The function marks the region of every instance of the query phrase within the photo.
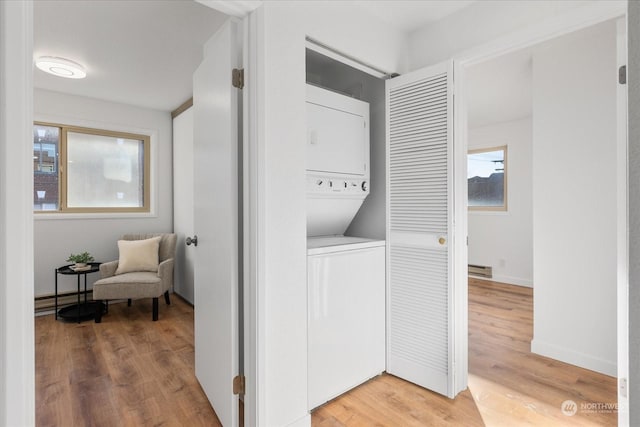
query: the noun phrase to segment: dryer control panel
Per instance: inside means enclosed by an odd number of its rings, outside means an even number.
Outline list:
[[[355,179],[351,177],[339,177],[323,175],[307,174],[307,181],[306,186],[307,194],[329,194],[338,196],[342,194],[345,195],[351,195],[366,196],[369,192],[369,182],[365,179]]]

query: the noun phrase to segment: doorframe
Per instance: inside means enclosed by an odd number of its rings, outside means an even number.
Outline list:
[[[622,386],[629,381],[629,253],[629,187],[628,116],[628,85],[617,84],[617,159],[618,165],[625,165],[617,170],[617,249],[618,253],[617,262],[618,271],[617,276],[617,375],[619,383],[618,388],[618,425],[629,425],[630,421],[628,387]],[[617,51],[616,58],[618,67],[628,64],[627,46],[628,42],[628,20],[626,15],[622,18],[618,18],[616,25],[616,33]]]
[[[616,18],[627,18],[627,1],[611,1],[594,3],[580,7],[477,47],[468,50],[454,56],[454,162],[456,194],[455,198],[456,208],[455,216],[458,232],[468,234],[466,168],[468,147],[467,138],[468,117],[466,108],[467,94],[465,71],[468,67],[505,54],[515,51]],[[464,245],[460,245],[455,257],[454,291],[455,341],[455,389],[458,394],[467,388],[468,378],[468,289],[467,264],[468,248]],[[618,178],[618,186],[624,185],[624,194],[618,196],[618,293],[624,290],[624,298],[618,297],[618,376],[627,375],[628,369],[628,353],[623,352],[628,349],[628,279],[628,232],[626,226],[628,219],[626,196],[628,192],[628,181],[625,176]],[[624,418],[628,419],[628,398],[618,394],[620,407],[619,420],[620,425],[625,425]],[[618,127],[626,127],[627,119],[618,121]],[[616,143],[626,145],[628,141],[619,139]]]
[[[34,275],[33,208],[31,193],[33,186],[33,169],[30,163],[31,151],[29,144],[11,143],[18,141],[27,141],[31,138],[33,119],[33,4],[31,0],[18,2],[0,2],[0,100],[0,233],[3,237],[0,250],[0,351],[0,425],[35,425]]]
[[[245,89],[243,93],[243,166],[244,275],[244,370],[246,385],[244,399],[244,424],[251,426],[261,425],[266,413],[264,384],[266,380],[265,363],[265,344],[263,339],[265,332],[264,287],[258,285],[265,282],[265,251],[264,247],[265,235],[264,216],[265,198],[265,170],[264,166],[265,158],[264,145],[261,140],[264,129],[264,111],[258,108],[258,101],[262,96],[264,82],[257,76],[263,76],[258,67],[264,60],[264,49],[259,47],[260,40],[257,35],[262,32],[263,14],[251,13],[244,18],[244,37],[243,62],[245,69]]]

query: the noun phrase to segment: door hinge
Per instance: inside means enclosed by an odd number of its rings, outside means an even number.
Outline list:
[[[624,65],[620,67],[619,68],[618,78],[619,84],[623,85],[626,84],[627,79],[626,70],[626,65]]]
[[[245,376],[241,375],[239,375],[234,377],[233,382],[233,394],[237,395],[241,395],[245,394]]]
[[[628,394],[627,387],[627,378],[620,378],[619,381],[619,394],[623,397],[627,397],[627,392]]]
[[[240,69],[234,68],[232,71],[232,86],[237,88],[239,89],[243,89],[244,85],[244,69]]]

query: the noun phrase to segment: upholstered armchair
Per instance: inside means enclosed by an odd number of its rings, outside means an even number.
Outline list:
[[[156,321],[158,317],[158,298],[164,294],[166,304],[170,305],[169,292],[173,285],[174,264],[177,236],[172,233],[153,233],[149,234],[126,234],[118,241],[119,253],[119,260],[100,264],[100,279],[93,284],[93,298],[96,302],[95,322],[100,324],[103,313],[103,301],[108,305],[108,300],[127,299],[130,307],[132,299],[153,298],[152,320]]]

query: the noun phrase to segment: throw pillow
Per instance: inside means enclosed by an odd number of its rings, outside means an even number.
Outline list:
[[[159,263],[159,247],[161,236],[155,237],[143,240],[118,240],[119,257],[119,261],[117,269],[115,273],[117,275],[129,272],[146,271],[157,272]]]

